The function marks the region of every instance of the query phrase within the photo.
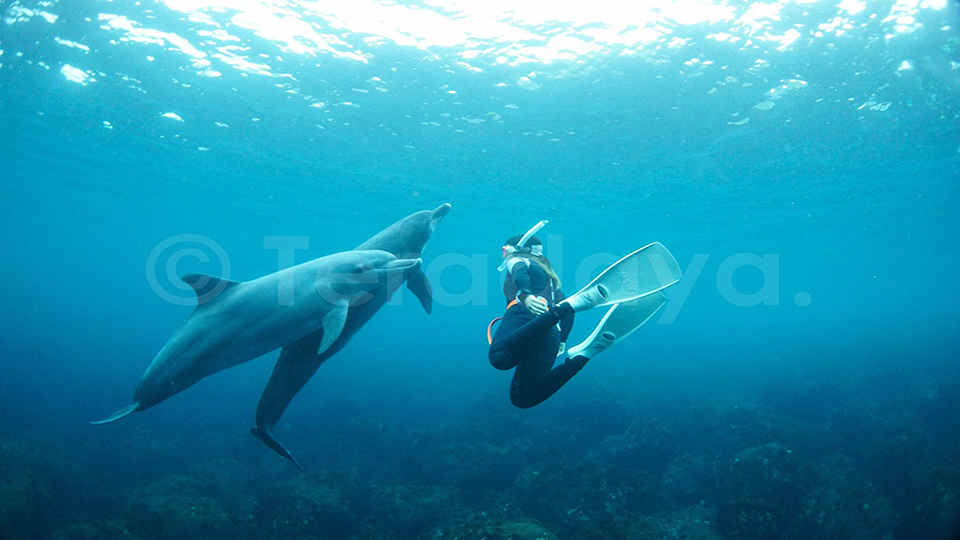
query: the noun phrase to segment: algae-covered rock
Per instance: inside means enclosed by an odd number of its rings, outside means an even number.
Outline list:
[[[908,538],[955,539],[960,538],[960,467],[935,467],[915,471],[906,489],[916,494],[915,503],[900,510],[903,519],[897,533],[897,538]]]
[[[822,424],[774,413],[765,408],[751,405],[738,405],[733,407],[720,408],[701,418],[695,428],[698,432],[701,447],[708,447],[718,451],[725,455],[731,455],[749,448],[776,443],[810,454],[817,454],[825,447],[834,447],[839,444],[835,435],[824,430]]]
[[[711,527],[714,516],[711,511],[703,507],[693,507],[665,515],[650,516],[648,515],[635,517],[629,524],[622,525],[618,537],[633,540],[723,540]]]
[[[422,470],[422,475],[432,483],[455,485],[459,488],[470,491],[490,489],[499,491],[509,488],[516,476],[527,463],[522,452],[512,446],[481,442],[462,443],[458,442],[440,446],[421,459],[422,465],[429,465]]]
[[[262,520],[268,532],[263,536],[288,540],[336,540],[349,538],[359,522],[360,515],[358,507],[359,495],[357,486],[350,481],[331,472],[320,472],[300,476],[292,480],[278,484],[262,502]]]
[[[15,540],[41,537],[49,532],[53,508],[54,488],[36,469],[40,459],[34,449],[12,444],[1,444],[0,449],[0,538]]]
[[[666,539],[701,540],[724,540],[711,528],[716,518],[714,510],[702,507],[692,507],[660,517],[662,529],[666,534]]]
[[[11,540],[46,538],[67,513],[63,509],[72,507],[76,500],[75,494],[78,490],[78,472],[74,465],[65,461],[51,450],[21,443],[3,442],[0,446],[0,539]]]
[[[788,525],[786,516],[782,510],[772,503],[761,499],[736,499],[721,506],[716,519],[716,528],[727,540],[779,540],[786,537]]]
[[[867,474],[873,479],[882,493],[896,503],[902,506],[914,505],[923,494],[911,491],[913,477],[917,471],[926,468],[928,464],[935,461],[930,454],[932,444],[929,436],[916,418],[909,415],[902,415],[897,418],[886,418],[877,425],[877,434],[873,436],[865,452],[864,461]]]
[[[516,481],[517,503],[528,515],[548,523],[577,528],[582,526],[591,528],[611,523],[615,518],[623,514],[651,511],[655,507],[657,496],[656,480],[644,471],[636,470],[623,470],[593,461],[578,464],[568,464],[545,468],[530,467]]]
[[[892,538],[895,515],[888,501],[880,495],[876,488],[857,472],[853,462],[848,458],[837,455],[823,459],[820,468],[818,487],[805,497],[801,503],[801,510],[797,518],[794,536],[798,538],[815,538],[825,540],[888,540]]]
[[[542,525],[529,520],[514,520],[497,523],[483,514],[474,514],[458,520],[441,528],[436,529],[431,538],[441,538],[445,540],[558,540],[558,537]]]
[[[93,521],[72,524],[57,531],[52,535],[51,540],[139,540],[128,531],[125,523],[115,520],[105,521],[95,520]]]
[[[493,526],[488,528],[488,537],[491,540],[557,540],[556,536],[541,525],[527,521],[512,521],[501,525]]]
[[[721,468],[721,455],[714,451],[698,451],[683,455],[671,461],[660,481],[660,494],[665,505],[669,507],[682,508],[692,506],[704,501],[710,502],[716,497],[719,485]]]
[[[740,499],[762,499],[776,504],[788,510],[809,492],[815,480],[816,471],[812,464],[797,452],[781,444],[773,443],[746,449],[736,454],[730,465],[726,475],[726,485],[731,498]]]
[[[436,526],[455,510],[458,502],[458,492],[452,488],[439,486],[393,485],[378,485],[373,487],[364,514],[382,528],[401,538],[412,538]]]
[[[718,531],[731,540],[763,540],[780,538],[831,540],[888,540],[892,538],[895,515],[888,501],[857,471],[851,459],[838,455],[830,456],[822,460],[817,468],[811,468],[804,460],[780,445],[767,445],[742,451],[731,465],[730,489],[738,497],[720,507],[716,523]]]
[[[684,435],[672,419],[653,416],[649,417],[641,416],[634,423],[627,432],[621,435],[609,437],[602,445],[600,455],[604,460],[624,470],[640,468],[657,474],[672,460],[684,451]]]
[[[130,531],[145,540],[154,539],[201,538],[212,540],[235,540],[253,518],[254,504],[252,500],[236,496],[224,489],[214,478],[200,474],[186,475],[170,475],[136,491],[127,506],[126,517]]]
[[[416,536],[411,537],[403,536],[395,533],[375,520],[363,518],[355,528],[348,540],[400,540],[404,538],[416,538]]]

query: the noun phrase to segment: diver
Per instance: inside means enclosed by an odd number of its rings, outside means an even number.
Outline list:
[[[629,335],[653,316],[667,300],[661,290],[679,281],[681,272],[674,258],[660,243],[653,243],[619,260],[570,298],[564,296],[559,277],[543,253],[543,244],[535,235],[548,221],[541,221],[525,234],[507,239],[502,248],[502,261],[497,270],[506,272],[503,289],[507,304],[506,313],[488,325],[489,361],[498,370],[516,369],[510,387],[510,401],[519,408],[530,408],[548,399],[585,366],[589,360]],[[585,341],[567,351],[566,342],[573,326],[575,313],[598,307],[612,305],[597,327]],[[554,365],[565,353],[568,357],[559,365]],[[493,325],[499,320],[500,324],[493,335]]]

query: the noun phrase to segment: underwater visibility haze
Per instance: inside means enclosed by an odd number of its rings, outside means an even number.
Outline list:
[[[679,0],[562,2],[487,0],[140,0],[0,0],[0,539],[455,539],[940,540],[956,538],[960,514],[960,283],[960,3],[952,0]],[[662,291],[667,301],[644,326],[591,361],[548,400],[523,410],[511,403],[511,375],[488,362],[487,325],[505,312],[500,247],[544,219],[537,236],[569,296],[625,254],[657,241],[670,250],[684,278]],[[362,309],[320,299],[307,312],[245,292],[302,264],[325,287],[339,271],[354,281],[329,285],[338,291],[367,292],[376,300]],[[182,358],[217,359],[194,372],[146,371],[165,344],[179,340]],[[598,309],[577,313],[569,345],[585,340],[604,314]],[[376,234],[420,210],[425,220],[396,236]],[[108,425],[91,425],[140,400],[151,405]],[[320,259],[361,247],[368,259]],[[208,287],[223,295],[193,312]]]

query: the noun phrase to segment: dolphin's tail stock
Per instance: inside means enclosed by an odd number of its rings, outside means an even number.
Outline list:
[[[291,461],[301,472],[305,472],[289,451],[284,447],[265,429],[258,426],[250,429],[251,434],[263,441],[267,446],[283,457]]]
[[[91,424],[98,425],[110,423],[118,420],[125,417],[134,412],[138,410],[139,404],[138,402],[135,402],[130,405],[116,412],[109,417],[103,420],[90,422]]]

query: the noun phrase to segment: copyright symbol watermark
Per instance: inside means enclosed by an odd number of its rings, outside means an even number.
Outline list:
[[[155,293],[163,299],[177,305],[194,305],[216,297],[228,285],[231,269],[230,261],[224,249],[214,240],[198,234],[183,234],[170,237],[155,246],[148,256],[145,269],[147,281]],[[222,276],[223,281],[204,276],[188,284],[181,279],[177,270],[178,264],[185,259],[191,259],[203,264],[207,273]]]

